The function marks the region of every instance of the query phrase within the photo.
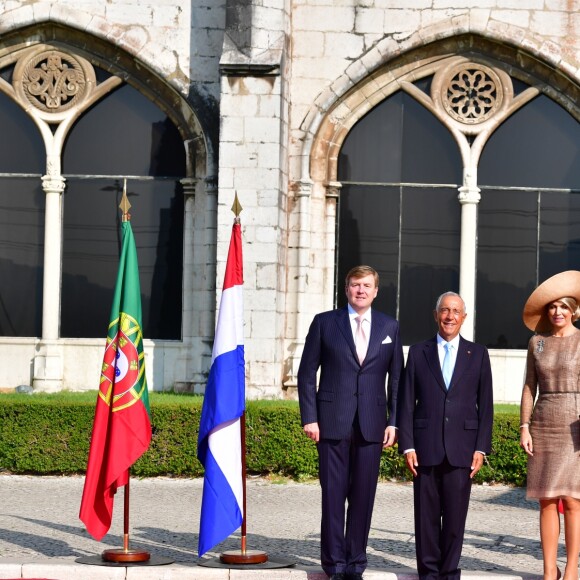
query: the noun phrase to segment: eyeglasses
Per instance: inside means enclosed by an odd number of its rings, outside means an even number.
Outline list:
[[[445,307],[441,308],[439,308],[438,312],[443,315],[447,315],[451,314],[455,317],[459,317],[459,316],[463,315],[463,311],[461,311],[457,309],[452,309]]]

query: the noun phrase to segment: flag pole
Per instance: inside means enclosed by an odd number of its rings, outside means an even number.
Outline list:
[[[128,471],[128,480],[124,487],[124,522],[123,545],[123,549],[108,549],[103,551],[101,556],[104,561],[120,563],[133,563],[146,562],[150,560],[150,553],[145,550],[138,550],[129,548],[129,515],[130,493],[130,474]]]
[[[130,468],[127,469],[127,481],[124,487],[124,506],[123,529],[123,549],[109,549],[102,552],[102,559],[105,561],[121,563],[126,562],[136,563],[150,561],[150,553],[145,550],[137,550],[129,548],[129,536],[130,488]],[[130,221],[131,217],[129,211],[131,205],[128,199],[126,191],[126,179],[124,179],[123,192],[121,202],[119,206],[122,211],[122,222]]]
[[[261,564],[268,561],[268,556],[266,552],[255,550],[247,550],[246,523],[246,453],[246,416],[244,410],[241,416],[240,421],[241,453],[242,487],[242,499],[243,513],[241,529],[241,546],[240,550],[233,550],[224,552],[220,554],[220,561],[225,564],[231,564],[235,565],[244,564]],[[239,225],[241,221],[239,216],[242,210],[242,206],[239,202],[236,191],[234,201],[231,210],[235,214],[234,223]]]

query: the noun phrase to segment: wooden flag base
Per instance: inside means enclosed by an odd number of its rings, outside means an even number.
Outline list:
[[[150,553],[142,550],[127,549],[110,549],[102,552],[102,560],[110,562],[127,563],[144,562],[150,560]]]
[[[225,564],[237,565],[242,564],[262,564],[268,561],[268,556],[265,552],[256,550],[230,550],[232,551],[227,551],[220,554],[220,561]]]

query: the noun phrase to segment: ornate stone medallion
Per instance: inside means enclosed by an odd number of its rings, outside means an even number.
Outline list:
[[[441,101],[446,113],[458,122],[471,125],[481,123],[491,118],[502,105],[503,97],[502,83],[498,75],[490,68],[482,64],[470,62],[459,64],[447,70],[445,80],[441,84]]]
[[[45,113],[61,113],[77,106],[84,100],[94,85],[94,72],[91,65],[87,62],[71,55],[57,50],[44,50],[32,54],[29,58],[19,60],[15,72],[15,77],[20,81],[17,86],[20,98],[29,102],[37,109]]]

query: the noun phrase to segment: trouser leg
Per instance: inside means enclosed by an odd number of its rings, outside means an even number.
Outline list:
[[[413,480],[414,502],[415,537],[417,565],[417,570],[421,580],[436,580],[439,576],[439,568],[441,557],[440,541],[441,531],[441,504],[440,491],[441,483],[439,471],[436,465],[424,467],[419,465],[418,474]]]
[[[322,498],[321,537],[321,564],[324,571],[329,575],[339,572],[344,572],[346,568],[345,523],[345,507],[348,491],[348,475],[350,439],[341,440],[322,440],[318,442],[319,464],[319,477],[321,488]]]
[[[442,468],[442,484],[441,488],[442,506],[441,560],[440,571],[440,578],[447,580],[459,580],[461,573],[459,563],[463,545],[466,521],[472,484],[470,476],[470,468],[460,467],[452,467],[447,462]]]
[[[351,573],[363,573],[367,566],[367,556],[366,552],[379,472],[382,449],[382,442],[368,442],[364,440],[357,425],[355,423],[350,451],[350,473],[348,495],[348,505],[346,523],[346,572]]]

